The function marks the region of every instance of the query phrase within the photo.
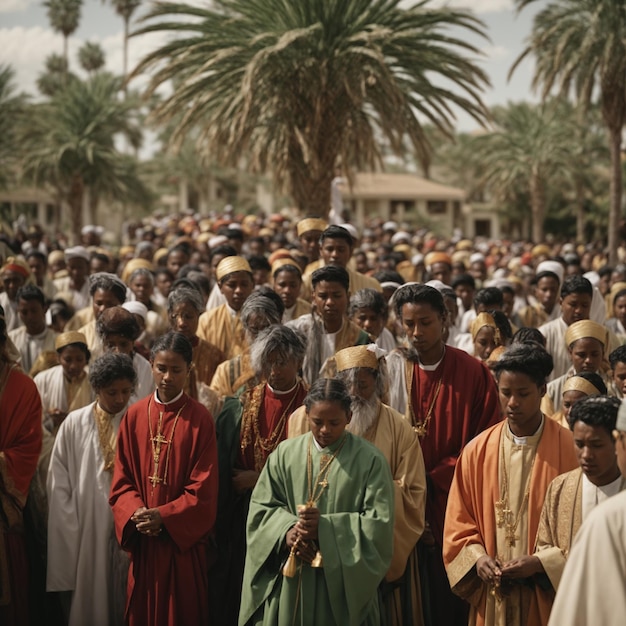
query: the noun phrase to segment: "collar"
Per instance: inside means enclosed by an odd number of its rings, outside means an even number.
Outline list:
[[[168,402],[166,403],[163,402],[159,399],[157,390],[155,390],[154,395],[154,399],[155,403],[166,407],[170,405],[174,404],[179,400],[180,400],[184,392],[184,390],[180,390],[182,391],[174,398]]]
[[[299,381],[296,377],[296,381],[294,385],[289,390],[283,391],[276,390],[268,383],[266,383],[267,387],[271,392],[273,394],[276,396],[282,396],[287,395],[291,393],[295,390],[299,383]]]

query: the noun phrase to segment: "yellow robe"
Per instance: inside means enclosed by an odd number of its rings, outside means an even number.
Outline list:
[[[358,291],[365,288],[371,288],[382,293],[382,288],[379,282],[375,279],[355,271],[349,268],[346,268],[350,278],[349,289],[349,295],[352,296]],[[300,297],[305,300],[311,300],[312,294],[312,283],[311,285],[312,272],[310,273],[306,272],[303,276]],[[324,266],[323,262],[320,267]]]
[[[578,532],[582,523],[582,483],[583,475],[582,470],[578,468],[555,478],[549,486],[544,503],[537,533],[536,555],[542,562],[545,571],[556,591],[558,588],[566,561],[574,539]],[[620,492],[626,487],[626,479],[621,479]]]
[[[197,334],[200,338],[215,346],[224,353],[226,359],[230,359],[244,352],[246,345],[243,327],[240,320],[239,314],[233,315],[232,310],[227,304],[223,304],[216,308],[204,313],[200,316]]]
[[[244,386],[252,387],[260,382],[251,366],[249,353],[247,350],[245,353],[227,361],[220,363],[217,368],[209,387],[221,398],[233,396]]]
[[[93,306],[88,306],[76,312],[72,318],[68,321],[64,328],[64,332],[68,332],[74,330],[78,330],[90,322],[94,321],[95,317],[93,311]]]

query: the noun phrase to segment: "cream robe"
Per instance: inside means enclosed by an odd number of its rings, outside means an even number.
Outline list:
[[[72,330],[78,330],[82,327],[91,322],[95,320],[94,311],[93,313],[93,308],[91,305],[76,312],[72,318],[68,321],[64,328],[64,333]]]
[[[129,404],[132,404],[140,400],[154,392],[155,388],[155,384],[153,376],[151,364],[144,357],[137,353],[134,353],[133,358],[133,365],[137,375],[137,386],[135,391],[131,397]]]
[[[238,313],[235,313],[227,304],[223,304],[212,310],[201,314],[197,331],[197,335],[209,343],[213,344],[222,351],[228,360],[244,352],[246,345],[243,327]]]
[[[541,561],[554,589],[558,589],[568,555],[583,521],[582,508],[583,476],[582,470],[578,468],[559,476],[553,480],[548,489],[542,511],[537,534],[536,555]],[[626,488],[626,480],[622,479],[620,486],[620,492]]]
[[[53,280],[57,293],[56,297],[63,299],[77,311],[90,305],[89,280],[86,279],[85,282],[80,290],[75,290],[70,287],[70,276],[64,277]]]
[[[67,413],[78,410],[94,401],[95,397],[86,374],[81,382],[79,387],[70,403],[68,403],[68,382],[64,375],[63,366],[59,365],[39,373],[35,376],[34,381],[41,397],[42,405],[42,409],[44,420],[50,410],[57,409]]]
[[[5,321],[7,332],[9,332],[17,328],[21,325],[21,321],[17,312],[17,307],[16,303],[10,301],[9,298],[5,292],[0,292],[0,305],[3,307],[5,315]]]
[[[109,626],[117,623],[111,609],[114,605],[111,599],[119,587],[124,568],[113,564],[111,554],[122,553],[115,539],[112,512],[108,502],[112,474],[103,470],[103,459],[97,427],[93,414],[95,402],[67,416],[61,426],[56,439],[49,468],[47,489],[49,501],[47,591],[73,591],[69,626]],[[113,426],[116,434],[124,411],[113,417]]]
[[[626,492],[622,492],[598,506],[589,516],[578,533],[564,569],[560,586],[553,605],[548,626],[623,626],[626,614],[626,569],[624,565],[626,561]]]
[[[364,437],[378,448],[388,461],[394,482],[395,507],[394,548],[392,562],[385,578],[390,581],[398,579],[404,572],[408,558],[423,532],[425,523],[425,507],[426,481],[423,457],[419,441],[409,424],[399,413],[387,405],[380,403],[380,412],[377,421],[368,431]],[[309,424],[304,405],[290,416],[288,424],[288,438],[294,438],[309,431]]]
[[[9,336],[20,353],[21,357],[20,363],[25,373],[29,373],[38,355],[43,352],[55,352],[55,342],[57,333],[47,327],[41,335],[33,336],[29,335],[24,326],[20,327],[9,332]],[[32,340],[36,346],[36,356],[31,352],[29,343]]]

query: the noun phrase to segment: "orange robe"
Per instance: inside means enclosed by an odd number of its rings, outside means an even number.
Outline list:
[[[131,561],[128,582],[126,623],[131,626],[168,626],[209,623],[208,580],[208,540],[216,519],[218,488],[218,475],[215,427],[210,413],[200,404],[185,394],[175,402],[158,406],[151,394],[130,407],[121,422],[110,499],[114,517],[116,536],[122,547],[130,553]],[[130,517],[142,506],[159,509],[163,522],[163,531],[156,537],[140,534]],[[170,441],[162,447],[158,474],[168,482],[153,486],[149,477],[155,473],[151,437],[158,433],[159,411],[163,411],[161,434]]]
[[[490,588],[477,576],[475,566],[478,559],[486,553],[496,559],[502,547],[497,545],[496,503],[501,497],[501,448],[507,422],[502,422],[484,432],[468,444],[459,457],[449,495],[445,524],[443,552],[444,562],[453,591],[471,603],[470,624],[480,626],[495,623],[486,619],[488,604],[499,603],[490,593]],[[549,484],[558,475],[576,468],[577,464],[572,433],[545,416],[543,430],[537,446],[530,481],[530,489],[526,511],[527,525],[526,549],[529,553],[534,549],[542,507]],[[527,626],[542,626],[547,624],[554,593],[549,583],[541,586],[536,576],[528,590],[528,606],[524,607]]]

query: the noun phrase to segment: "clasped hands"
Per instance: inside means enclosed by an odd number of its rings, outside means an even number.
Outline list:
[[[528,578],[543,571],[543,567],[539,558],[532,555],[524,555],[511,560],[503,564],[498,560],[493,558],[488,555],[484,555],[477,560],[476,565],[476,570],[478,575],[483,581],[496,587],[500,587],[503,581],[517,579]]]
[[[163,526],[162,519],[158,508],[149,509],[145,507],[138,508],[130,519],[136,524],[136,528],[139,532],[148,536],[157,536],[161,533]]]
[[[320,514],[319,509],[314,506],[302,505],[298,507],[298,522],[286,533],[286,544],[289,549],[295,549],[295,554],[304,561],[310,564],[316,556],[317,548],[315,541],[318,537],[318,530]]]

